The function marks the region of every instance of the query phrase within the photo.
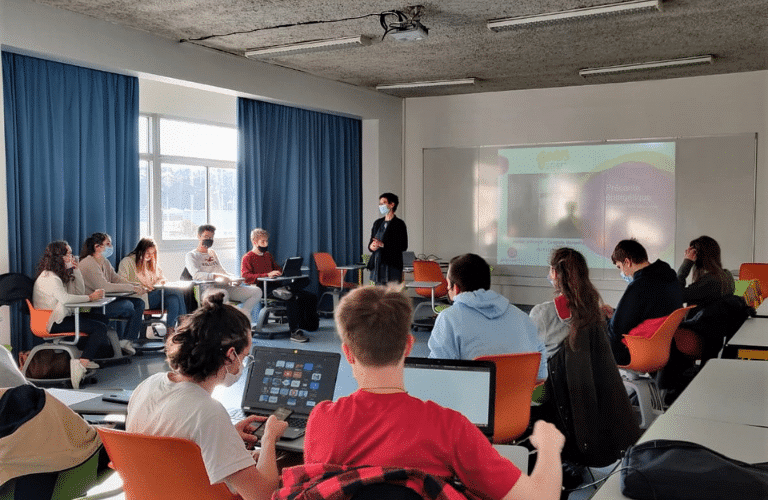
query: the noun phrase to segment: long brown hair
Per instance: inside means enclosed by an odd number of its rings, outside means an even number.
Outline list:
[[[550,260],[550,265],[555,271],[555,290],[563,295],[567,300],[572,319],[568,341],[571,349],[575,349],[579,330],[597,323],[605,323],[600,308],[601,297],[589,279],[589,270],[586,260],[582,254],[571,248],[563,247],[553,251]]]
[[[716,240],[708,236],[701,236],[690,242],[690,247],[696,250],[696,259],[694,263],[693,281],[696,282],[704,275],[708,273],[713,275],[719,278],[721,282],[721,292],[726,292],[725,283],[727,277],[722,265],[720,247]]]
[[[55,241],[48,244],[38,265],[38,276],[44,271],[50,271],[57,275],[65,284],[74,279],[73,273],[73,269],[67,269],[62,258],[69,252],[69,245],[66,241],[61,240]]]
[[[134,257],[137,270],[141,272],[145,271],[144,255],[153,247],[156,248],[156,242],[151,238],[141,238],[137,245],[131,253]],[[157,254],[155,258],[150,261],[147,269],[154,274],[157,268]]]

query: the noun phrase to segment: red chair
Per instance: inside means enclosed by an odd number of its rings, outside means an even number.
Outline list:
[[[339,269],[336,264],[333,258],[329,253],[321,252],[315,252],[313,256],[318,272],[318,279],[320,284],[328,290],[322,294],[318,302],[322,301],[322,297],[327,294],[333,296],[333,309],[335,309],[344,290],[355,288],[358,286],[356,283],[348,282],[344,280],[347,269]]]

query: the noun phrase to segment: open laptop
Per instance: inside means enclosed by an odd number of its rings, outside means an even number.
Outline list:
[[[404,380],[405,387],[410,395],[423,400],[430,400],[442,406],[452,409],[461,413],[480,429],[490,440],[493,436],[494,426],[496,366],[490,361],[452,360],[409,357],[405,359]]]
[[[282,271],[282,277],[291,277],[302,276],[301,267],[303,263],[303,257],[299,256],[294,257],[289,257],[285,262]]]
[[[289,426],[283,434],[283,439],[295,439],[303,435],[307,420],[311,411],[318,402],[333,399],[341,354],[329,352],[255,346],[252,352],[254,361],[250,368],[241,406],[245,415],[258,415],[267,416],[280,406],[290,409],[294,412],[288,419]]]

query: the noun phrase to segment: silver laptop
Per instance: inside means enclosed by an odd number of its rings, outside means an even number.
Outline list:
[[[405,359],[404,381],[405,387],[410,395],[423,400],[430,400],[442,406],[452,409],[461,413],[480,429],[490,440],[493,436],[494,426],[496,366],[492,361],[454,360],[409,357]]]

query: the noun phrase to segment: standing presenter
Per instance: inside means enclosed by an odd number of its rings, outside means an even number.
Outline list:
[[[379,211],[383,216],[374,222],[368,247],[372,254],[368,262],[367,268],[371,271],[371,280],[377,284],[383,285],[393,281],[401,283],[403,272],[403,262],[402,253],[408,249],[408,239],[406,225],[395,213],[399,203],[399,199],[397,195],[388,192],[380,195],[379,202]]]

